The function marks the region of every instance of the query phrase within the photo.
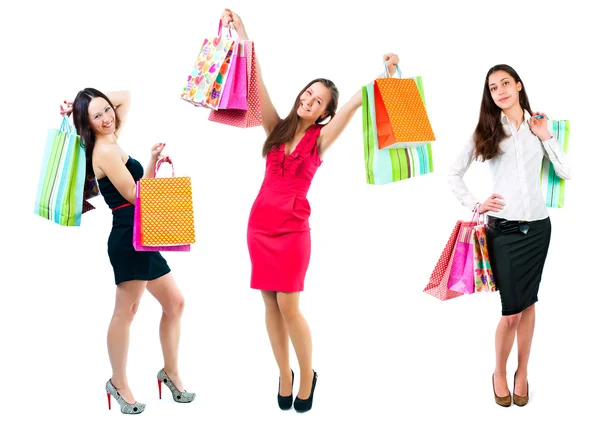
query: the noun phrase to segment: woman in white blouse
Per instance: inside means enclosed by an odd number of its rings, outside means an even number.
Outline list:
[[[523,83],[514,69],[507,65],[496,65],[489,70],[486,77],[478,124],[472,138],[464,147],[450,170],[449,179],[453,191],[461,203],[473,211],[488,214],[486,231],[490,260],[496,285],[500,293],[502,308],[502,316],[495,333],[496,363],[493,375],[493,386],[496,403],[502,406],[510,406],[513,402],[519,406],[527,405],[529,390],[527,376],[527,369],[535,322],[535,304],[550,240],[551,226],[540,183],[542,159],[546,156],[552,163],[556,172],[561,178],[571,179],[571,172],[567,157],[548,130],[546,114],[537,112],[532,113]],[[463,177],[473,160],[488,162],[492,172],[493,194],[481,203],[469,190],[464,182]],[[518,365],[515,373],[512,398],[507,381],[506,363],[517,335]]]

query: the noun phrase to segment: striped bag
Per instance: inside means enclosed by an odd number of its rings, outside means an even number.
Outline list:
[[[63,226],[79,226],[83,210],[86,167],[85,158],[85,149],[81,146],[79,137],[65,115],[59,129],[52,129],[48,131],[44,155],[42,161],[35,204],[33,213]]]
[[[390,183],[433,172],[433,159],[431,143],[413,148],[379,149],[375,111],[374,84],[370,83],[362,88],[362,117],[363,129],[364,157],[367,180],[367,184],[380,185]],[[425,100],[421,77],[414,77],[415,82],[425,105]]]
[[[559,208],[563,208],[564,204],[565,186],[565,180],[561,178],[555,173],[554,168],[550,160],[544,157],[542,164],[540,180],[544,198],[547,207]],[[568,150],[568,144],[570,132],[570,120],[552,120],[548,123],[550,132],[554,135],[557,142],[566,154]]]

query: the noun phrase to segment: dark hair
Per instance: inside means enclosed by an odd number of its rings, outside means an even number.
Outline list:
[[[528,111],[531,115],[531,109],[524,85],[521,79],[515,70],[510,66],[503,64],[492,66],[486,75],[480,111],[479,120],[474,133],[475,157],[482,157],[483,161],[491,159],[500,153],[499,145],[501,141],[510,135],[505,133],[501,120],[501,109],[497,106],[492,98],[489,87],[489,77],[494,73],[498,71],[506,71],[515,81],[515,83],[521,83],[522,87],[519,93],[519,102],[522,109]]]
[[[322,84],[330,90],[331,99],[326,108],[327,114],[324,118],[318,120],[314,123],[320,124],[327,119],[331,119],[335,116],[338,104],[339,93],[337,88],[333,82],[327,79],[319,78],[310,82],[300,91],[288,116],[280,121],[269,135],[263,145],[262,154],[264,158],[272,148],[278,148],[282,144],[292,139],[295,134],[299,120],[297,110],[300,105],[300,97],[311,85],[318,82]]]
[[[92,164],[92,155],[96,140],[95,135],[90,125],[89,113],[88,110],[90,102],[95,98],[100,97],[106,100],[111,107],[115,110],[115,107],[105,94],[93,88],[86,88],[78,92],[73,103],[73,122],[78,135],[80,136],[80,144],[85,148],[86,154],[86,181],[94,181],[95,177]],[[119,129],[120,123],[118,116],[115,113],[115,131]],[[84,197],[88,194],[84,190]]]

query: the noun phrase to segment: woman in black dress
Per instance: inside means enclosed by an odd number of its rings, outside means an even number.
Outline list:
[[[184,306],[184,299],[170,271],[168,264],[159,252],[137,252],[132,245],[134,209],[137,179],[154,177],[154,169],[164,147],[164,143],[155,144],[151,151],[151,158],[145,170],[139,162],[126,154],[116,142],[130,106],[130,96],[128,91],[111,92],[106,95],[92,88],[86,88],[78,93],[73,102],[65,101],[60,114],[73,114],[74,125],[86,150],[87,178],[97,178],[99,188],[106,202],[113,212],[113,225],[108,241],[108,254],[114,271],[116,287],[116,299],[114,312],[108,330],[107,344],[113,374],[106,384],[109,407],[111,394],[118,401],[124,414],[137,414],[143,412],[145,404],[135,401],[126,376],[126,368],[130,326],[138,307],[142,295],[146,289],[160,302],[163,312],[160,324],[160,338],[164,360],[164,366],[157,375],[160,394],[162,382],[169,388],[176,402],[187,403],[194,400],[196,394],[185,391],[178,371],[178,349],[180,334],[180,322]]]
[[[567,157],[549,131],[546,114],[532,111],[522,80],[513,68],[507,65],[496,65],[489,70],[486,76],[478,124],[472,137],[463,147],[449,173],[449,180],[453,191],[462,204],[472,210],[487,214],[486,234],[491,265],[495,282],[500,294],[502,306],[502,317],[496,329],[496,364],[493,376],[495,402],[506,407],[514,403],[519,406],[526,405],[530,396],[527,373],[535,321],[535,305],[551,237],[551,224],[540,184],[541,165],[545,156],[551,161],[557,174],[564,179],[571,179],[571,172]],[[474,160],[487,161],[491,170],[494,194],[481,203],[470,191],[462,178]],[[516,336],[518,351],[518,365],[514,377],[512,397],[508,386],[506,364]]]

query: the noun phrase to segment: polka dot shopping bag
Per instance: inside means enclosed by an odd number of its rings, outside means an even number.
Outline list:
[[[376,116],[374,94],[374,81],[362,87],[362,114],[364,157],[367,184],[382,185],[432,173],[434,169],[432,147],[430,143],[414,147],[387,149],[380,149],[378,145],[378,129],[376,123]],[[415,77],[415,81],[422,96],[423,94],[421,77]]]
[[[457,221],[442,253],[430,277],[430,281],[426,286],[423,291],[443,301],[458,297],[463,295],[463,293],[453,291],[448,289],[448,283],[450,278],[452,265],[461,227],[462,221]]]
[[[165,157],[157,162],[154,174],[155,178],[142,178],[137,183],[137,190],[134,217],[134,229],[133,244],[136,251],[190,251],[190,244],[195,243],[195,235],[191,180],[190,177],[175,177],[173,168],[172,177],[156,178],[157,173],[162,163],[167,162],[172,164],[169,158]]]
[[[374,83],[374,95],[376,122],[378,138],[378,148],[383,149],[412,148],[424,145],[436,140],[427,114],[423,98],[414,78],[400,78],[400,68],[396,66],[398,78],[390,78],[387,67],[385,65],[386,78],[377,78]]]

